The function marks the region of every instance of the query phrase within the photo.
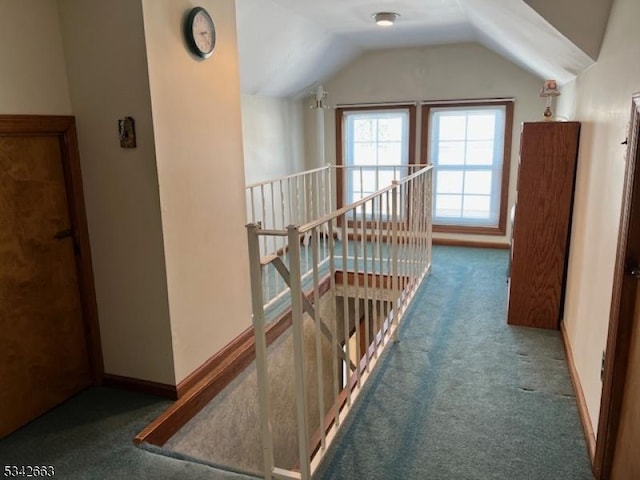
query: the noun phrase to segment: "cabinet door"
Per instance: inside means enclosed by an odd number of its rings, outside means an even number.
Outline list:
[[[510,284],[508,318],[508,324],[554,329],[558,328],[563,297],[563,288],[566,265],[580,124],[576,122],[538,122],[524,124],[521,140],[521,150],[518,177],[518,188],[513,239],[513,255]]]

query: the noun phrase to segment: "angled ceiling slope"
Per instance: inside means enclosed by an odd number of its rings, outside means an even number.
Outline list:
[[[315,21],[288,9],[271,0],[237,0],[236,11],[240,65],[241,91],[246,94],[251,94],[280,97],[292,96],[303,90],[318,79],[328,77],[357,57],[360,52],[358,48]]]
[[[594,63],[603,37],[612,0],[559,0],[553,3],[559,8],[549,8],[543,0],[390,0],[384,1],[354,0],[236,0],[236,7],[242,93],[280,97],[294,97],[305,93],[315,85],[324,81],[356,58],[363,51],[379,49],[477,41],[542,78],[553,78],[562,83],[569,81]],[[376,26],[371,17],[377,11],[395,11],[401,15],[395,26],[386,29]],[[584,1],[600,4],[588,15],[569,15],[569,13],[584,10]]]
[[[613,0],[566,0],[549,2],[549,0],[524,0],[527,4],[591,58],[597,60],[605,32]]]

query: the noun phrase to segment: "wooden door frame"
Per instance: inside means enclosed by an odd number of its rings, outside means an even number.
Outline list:
[[[612,469],[624,392],[636,299],[636,283],[625,285],[624,278],[627,267],[626,262],[628,239],[633,228],[640,228],[631,224],[633,204],[640,204],[640,92],[633,95],[630,129],[627,141],[628,145],[621,214],[608,334],[599,420],[593,469],[597,480],[609,480]]]
[[[0,115],[0,136],[18,136],[23,137],[48,135],[57,136],[60,140],[60,147],[71,226],[76,247],[76,265],[87,348],[93,383],[97,385],[101,384],[104,371],[93,273],[87,221],[86,217],[75,120],[73,116],[8,115]]]

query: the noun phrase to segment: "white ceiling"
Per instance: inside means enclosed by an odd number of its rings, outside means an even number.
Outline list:
[[[523,0],[236,0],[238,37],[242,91],[247,94],[274,96],[295,96],[324,81],[352,61],[363,51],[390,48],[477,41],[542,78],[553,78],[564,84],[595,61],[567,38],[576,35],[563,35],[552,24],[563,24],[553,19],[545,19]],[[394,11],[401,15],[391,28],[378,27],[372,20],[372,14],[379,11]],[[577,30],[581,27],[579,18],[572,24]],[[563,0],[565,4],[584,0]],[[594,22],[591,18],[588,27],[592,29]],[[605,19],[598,23],[607,24]]]

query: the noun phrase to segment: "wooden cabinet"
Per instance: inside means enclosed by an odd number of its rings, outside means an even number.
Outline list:
[[[551,329],[558,329],[563,306],[567,259],[580,126],[579,122],[533,122],[523,124],[521,140],[517,195],[512,237],[508,313],[508,324]]]

